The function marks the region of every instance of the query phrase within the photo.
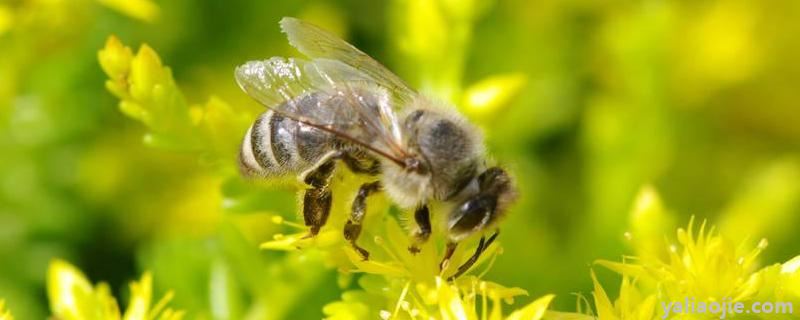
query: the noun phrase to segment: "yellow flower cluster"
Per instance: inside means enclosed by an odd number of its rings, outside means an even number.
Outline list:
[[[106,82],[106,88],[113,94],[121,100],[119,106],[121,111],[128,116],[142,122],[153,130],[156,135],[167,138],[167,142],[171,142],[176,145],[180,142],[192,141],[190,112],[183,96],[176,86],[169,68],[165,67],[153,49],[146,45],[142,45],[138,52],[134,55],[131,49],[125,46],[115,37],[111,36],[107,41],[105,48],[98,53],[100,65],[109,78]]]
[[[464,277],[451,284],[438,276],[433,284],[427,283],[414,283],[408,280],[383,278],[377,275],[366,275],[359,281],[363,289],[348,291],[343,294],[342,300],[328,304],[323,310],[329,320],[361,319],[374,317],[373,313],[386,320],[390,319],[495,320],[539,320],[544,316],[554,295],[545,295],[504,317],[503,310],[503,303],[513,303],[514,297],[528,293],[518,288],[507,288],[492,282],[483,281],[473,276]],[[375,305],[383,307],[379,310],[374,310]],[[393,302],[387,305],[387,301]]]
[[[388,202],[381,196],[377,196],[369,202],[366,224],[358,244],[370,251],[370,260],[365,260],[352,249],[342,236],[342,229],[346,219],[345,215],[336,213],[347,212],[348,201],[334,201],[331,216],[327,224],[315,238],[306,238],[306,228],[275,215],[272,222],[298,230],[297,234],[279,235],[272,241],[261,244],[262,249],[291,251],[302,250],[318,250],[322,252],[327,264],[338,269],[345,278],[352,274],[363,273],[358,282],[360,289],[343,292],[341,300],[327,304],[323,311],[329,319],[340,320],[374,318],[378,316],[387,319],[540,319],[554,296],[548,295],[538,299],[526,307],[504,316],[502,309],[503,303],[512,303],[514,298],[528,293],[520,288],[508,288],[492,282],[480,279],[501,251],[499,242],[489,247],[470,271],[474,274],[479,268],[481,273],[461,277],[452,282],[443,281],[473,252],[474,247],[466,245],[456,251],[449,265],[439,273],[438,265],[440,256],[434,239],[424,244],[420,253],[412,254],[407,249],[411,244],[411,238],[395,217],[389,214]],[[335,177],[334,194],[350,194],[353,190],[346,190],[347,186],[358,185],[361,177],[344,172]]]
[[[205,105],[189,105],[174,80],[170,68],[164,66],[159,56],[152,48],[145,44],[134,54],[130,48],[122,44],[118,38],[110,36],[105,46],[98,54],[99,63],[109,78],[106,82],[106,88],[120,100],[119,107],[124,114],[145,124],[151,131],[145,138],[145,142],[151,145],[175,150],[207,152],[225,158],[232,158],[242,134],[252,117],[243,112],[235,112],[227,103],[216,97],[211,97]]]
[[[79,270],[67,262],[60,260],[53,260],[49,267],[47,277],[47,291],[52,313],[55,318],[63,320],[149,320],[153,319],[162,320],[181,320],[185,312],[171,309],[166,306],[174,295],[170,291],[156,303],[152,305],[152,276],[146,272],[139,281],[131,283],[130,287],[131,295],[127,308],[122,314],[116,300],[112,297],[109,286],[104,283],[93,286]]]
[[[618,299],[612,302],[593,273],[595,305],[600,319],[652,319],[658,315],[656,301],[682,301],[688,297],[697,301],[720,302],[726,299],[733,303],[738,302],[747,303],[759,301],[779,301],[800,303],[800,256],[785,263],[758,268],[757,257],[768,245],[764,238],[754,248],[745,242],[737,245],[704,222],[696,231],[693,217],[686,228],[677,229],[677,245],[665,245],[660,248],[649,246],[638,246],[637,257],[627,258],[622,262],[599,260],[597,264],[621,274],[623,278]],[[633,216],[642,215],[657,219],[664,216],[660,201],[654,191],[647,189],[640,194]],[[628,235],[634,242],[647,240],[656,235],[641,236],[634,233]],[[800,312],[795,312],[796,317]]]

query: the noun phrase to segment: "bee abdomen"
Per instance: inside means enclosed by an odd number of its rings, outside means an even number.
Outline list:
[[[240,166],[244,174],[251,176],[260,176],[267,177],[276,176],[303,171],[315,163],[326,153],[332,150],[331,135],[321,130],[302,124],[271,111],[267,111],[258,117],[245,136],[240,153]]]

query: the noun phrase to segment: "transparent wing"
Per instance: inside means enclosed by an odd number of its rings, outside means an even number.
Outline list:
[[[401,165],[408,154],[402,144],[398,123],[387,91],[350,66],[334,60],[320,59],[311,61],[275,57],[267,60],[248,62],[236,68],[235,77],[240,87],[249,95],[267,107],[286,117],[307,125],[330,132],[343,139],[372,151]]]
[[[286,59],[279,57],[274,57],[267,60],[259,61],[250,61],[236,68],[235,77],[240,87],[250,96],[262,104],[270,108],[274,107],[314,89],[318,84],[314,84],[314,77],[309,76],[305,70],[310,64],[306,61],[292,58]]]
[[[356,70],[380,86],[384,87],[399,100],[406,102],[411,100],[416,93],[400,78],[369,56],[345,41],[309,23],[290,17],[284,17],[280,22],[281,28],[286,35],[291,45],[310,58],[315,59],[326,59],[340,61]]]

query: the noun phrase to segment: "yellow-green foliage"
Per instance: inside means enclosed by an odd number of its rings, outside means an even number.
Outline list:
[[[793,2],[730,0],[690,1],[344,0],[314,1],[54,0],[0,0],[0,320],[19,319],[241,319],[660,319],[660,303],[691,296],[697,300],[733,299],[739,301],[788,300],[800,305],[800,262],[796,226],[800,218],[800,166],[797,98],[800,4]],[[334,204],[329,222],[314,239],[304,239],[296,186],[244,180],[237,173],[236,157],[243,134],[264,108],[247,97],[233,81],[233,67],[248,60],[297,55],[280,33],[276,21],[291,15],[320,25],[363,49],[424,94],[453,104],[484,131],[489,164],[506,166],[520,188],[519,202],[509,211],[499,239],[468,273],[454,282],[444,281],[474,249],[477,238],[463,242],[444,271],[438,269],[444,243],[439,230],[417,256],[408,253],[407,217],[381,195],[371,198],[360,243],[373,254],[363,262],[342,237],[342,231],[356,188],[367,179],[339,169],[334,178]]]

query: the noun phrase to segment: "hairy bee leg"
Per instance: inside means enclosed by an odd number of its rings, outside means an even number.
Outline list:
[[[499,231],[497,231],[487,240],[482,236],[474,254],[464,263],[460,266],[455,274],[448,278],[448,281],[451,281],[460,276],[469,270],[477,261],[483,252],[492,244],[499,234]]]
[[[330,212],[332,201],[332,194],[329,185],[329,180],[333,173],[335,166],[335,159],[331,157],[323,162],[304,176],[303,181],[311,187],[305,190],[303,201],[303,215],[305,225],[310,227],[309,233],[306,237],[312,237],[319,233],[320,229],[327,221]]]
[[[427,205],[423,205],[416,209],[414,214],[414,218],[418,226],[419,230],[413,235],[414,239],[414,243],[407,249],[413,254],[421,252],[419,246],[429,239],[432,230],[430,220],[430,213]]]
[[[353,247],[363,258],[365,261],[369,256],[369,252],[362,247],[358,246],[356,242],[361,232],[362,224],[366,211],[366,200],[369,195],[380,190],[381,188],[380,182],[376,181],[377,182],[366,183],[361,186],[353,202],[351,214],[344,228],[343,234],[345,239],[349,241]]]
[[[306,238],[314,237],[318,234],[322,226],[324,226],[329,215],[332,201],[332,192],[326,187],[324,188],[313,188],[305,190],[303,212],[305,225],[310,227],[309,232]]]

